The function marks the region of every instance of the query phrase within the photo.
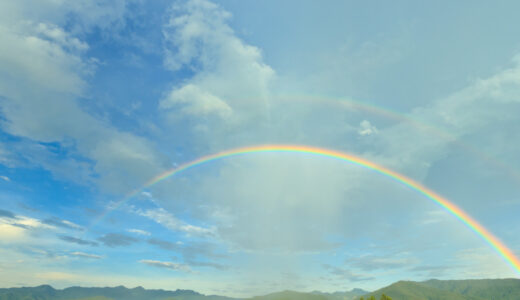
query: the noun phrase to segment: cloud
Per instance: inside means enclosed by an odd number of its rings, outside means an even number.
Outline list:
[[[367,275],[357,274],[353,272],[348,269],[338,268],[338,267],[327,264],[323,264],[322,267],[327,270],[328,270],[330,274],[334,275],[339,278],[347,280],[352,282],[367,281],[375,279],[376,278]]]
[[[9,177],[2,175],[1,174],[0,179],[1,179],[5,181],[10,182],[11,181]],[[0,158],[2,156],[0,153]]]
[[[18,226],[13,224],[4,224],[0,223],[0,236],[3,242],[4,241],[20,241],[26,238],[25,232],[24,232],[27,227]]]
[[[103,257],[99,255],[93,254],[92,254],[81,252],[75,251],[77,252],[71,252],[70,255],[83,258],[94,259],[102,259]]]
[[[117,1],[104,5],[86,1],[53,3],[46,1],[33,10],[24,4],[8,5],[13,14],[0,20],[0,77],[5,78],[0,85],[3,100],[0,104],[4,132],[22,139],[4,142],[8,160],[13,162],[13,157],[20,162],[28,162],[31,167],[42,167],[50,171],[56,177],[88,185],[94,184],[113,193],[124,193],[137,186],[162,169],[165,162],[164,157],[157,152],[147,139],[119,129],[89,113],[78,102],[78,97],[84,97],[87,86],[85,79],[93,73],[96,64],[84,55],[88,46],[79,32],[95,26],[100,28],[121,20],[126,10],[126,1]],[[57,143],[62,150],[58,158],[51,146],[43,143]],[[27,63],[27,57],[31,57],[31,63]],[[7,21],[9,30],[3,26]],[[23,88],[31,85],[31,89]],[[76,17],[70,19],[71,14]]]
[[[420,274],[425,278],[431,279],[432,278],[437,278],[448,275],[447,273],[451,271],[455,268],[459,268],[461,266],[453,265],[419,265],[409,269],[413,272]]]
[[[140,260],[139,262],[147,265],[156,267],[165,268],[178,271],[187,272],[191,272],[191,270],[188,265],[170,262],[166,262],[154,260]]]
[[[21,215],[11,215],[9,211],[1,210],[0,221],[0,228],[1,226],[0,235],[4,242],[17,242],[24,243],[33,240],[39,236],[39,235],[46,234],[47,231],[55,229],[53,227],[43,223],[38,219],[33,218]]]
[[[165,250],[169,250],[176,251],[181,249],[181,248],[180,244],[154,238],[150,238],[152,239],[148,239],[147,241],[149,244],[157,246]]]
[[[97,239],[101,242],[106,246],[111,247],[123,246],[127,246],[135,243],[139,240],[126,235],[115,233],[108,233]]]
[[[195,261],[189,261],[188,264],[189,266],[196,267],[208,267],[216,269],[221,271],[230,269],[229,268],[229,266],[213,262]]]
[[[274,71],[262,61],[261,51],[256,47],[248,45],[238,38],[227,24],[230,14],[216,4],[203,0],[193,0],[180,5],[174,5],[173,13],[163,31],[166,40],[165,57],[165,65],[173,70],[179,70],[183,68],[196,70],[195,76],[182,85],[175,85],[161,102],[160,107],[167,112],[171,119],[178,120],[179,114],[191,119],[196,124],[193,129],[200,134],[206,134],[208,129],[224,126],[234,126],[248,122],[260,115],[265,113],[269,82],[274,78]],[[219,118],[209,118],[212,114]]]
[[[0,218],[9,218],[13,219],[16,218],[16,215],[13,213],[9,211],[0,209]]]
[[[358,134],[362,136],[366,136],[378,133],[378,131],[376,127],[372,125],[369,121],[365,120],[364,120],[359,124]]]
[[[365,271],[371,271],[381,269],[385,270],[394,269],[407,268],[413,265],[416,265],[420,263],[418,259],[411,257],[395,254],[385,255],[381,256],[373,255],[365,255],[354,257],[349,257],[346,261],[346,263],[349,267],[359,269]]]
[[[65,220],[55,217],[51,217],[53,218],[48,218],[41,221],[43,223],[49,225],[63,228],[67,229],[78,230],[83,230],[85,229],[81,226],[67,220]]]
[[[216,96],[202,90],[198,87],[192,84],[188,84],[178,89],[172,90],[168,96],[161,102],[161,108],[166,109],[171,109],[177,106],[182,107],[180,111],[182,114],[189,115],[196,117],[203,117],[212,114],[216,114],[223,119],[227,118],[232,114],[232,109],[221,99]]]
[[[136,213],[142,216],[149,218],[158,223],[169,229],[169,230],[183,232],[189,235],[200,236],[211,236],[215,234],[213,228],[205,228],[188,224],[183,221],[178,219],[172,214],[162,208],[157,209],[141,210],[137,210]]]
[[[140,235],[146,236],[150,236],[152,234],[149,232],[144,230],[136,229],[127,229],[128,232],[134,233]]]
[[[65,235],[60,235],[59,238],[64,241],[71,243],[74,243],[80,245],[94,246],[98,246],[98,243],[93,241],[86,240]]]
[[[146,241],[150,244],[165,250],[181,253],[184,260],[188,265],[196,267],[211,267],[220,270],[224,270],[228,268],[228,266],[211,261],[212,260],[221,259],[227,256],[216,252],[215,245],[210,243],[191,241],[187,243],[173,242],[153,238]]]
[[[494,278],[515,277],[517,273],[510,265],[505,263],[503,258],[497,254],[494,250],[488,247],[477,247],[473,248],[467,248],[456,252],[455,259],[457,268],[449,274],[457,274],[458,277],[467,279],[488,278]]]

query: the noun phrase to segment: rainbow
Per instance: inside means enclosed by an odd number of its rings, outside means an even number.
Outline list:
[[[302,95],[282,95],[277,99],[283,102],[308,102],[322,105],[326,104],[337,108],[355,111],[361,111],[410,125],[412,127],[442,139],[452,145],[459,148],[469,154],[495,168],[505,172],[520,183],[520,172],[508,164],[490,155],[471,144],[462,141],[452,134],[447,129],[443,129],[423,121],[417,119],[412,116],[387,108],[349,99],[330,97]]]
[[[135,196],[144,189],[152,186],[170,177],[189,169],[206,163],[231,157],[256,153],[277,152],[299,153],[331,158],[357,165],[376,172],[392,179],[410,188],[423,195],[437,204],[461,221],[479,236],[487,243],[520,275],[520,261],[509,248],[504,245],[501,241],[469,215],[453,203],[419,183],[403,175],[367,160],[353,155],[333,150],[308,146],[292,145],[260,145],[231,149],[210,155],[204,156],[167,171],[151,179],[140,188],[136,189],[115,205],[110,208],[110,211],[115,209],[131,198]],[[102,217],[106,215],[109,211],[107,211]]]

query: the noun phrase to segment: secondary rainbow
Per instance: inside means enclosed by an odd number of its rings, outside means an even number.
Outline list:
[[[255,146],[236,148],[205,156],[194,160],[167,171],[153,178],[147,182],[140,188],[127,195],[124,199],[111,208],[111,210],[115,209],[146,188],[150,187],[159,182],[186,170],[206,163],[231,157],[256,153],[279,152],[299,153],[325,157],[351,163],[374,171],[390,178],[420,193],[440,206],[461,221],[484,240],[520,275],[520,261],[509,248],[490,232],[460,208],[454,204],[428,188],[417,182],[403,175],[367,160],[353,155],[333,150],[315,147],[298,145],[260,145]]]

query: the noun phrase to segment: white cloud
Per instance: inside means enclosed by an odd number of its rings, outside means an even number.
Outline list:
[[[211,114],[215,114],[224,119],[230,116],[233,110],[222,100],[208,92],[203,91],[198,87],[192,84],[187,84],[180,88],[172,90],[168,96],[162,101],[160,107],[164,109],[172,108],[178,105],[182,107],[181,112],[186,115],[191,115],[197,117],[203,117]]]
[[[138,262],[148,265],[157,267],[164,268],[181,271],[186,272],[191,272],[191,270],[189,266],[188,265],[170,262],[159,261],[155,260],[141,260]]]
[[[84,79],[92,73],[94,66],[89,58],[85,57],[83,52],[88,46],[80,37],[76,30],[105,25],[120,21],[125,11],[126,1],[117,1],[104,5],[88,1],[45,1],[37,3],[1,4],[10,8],[10,13],[23,21],[17,22],[9,18],[0,21],[0,75],[0,94],[4,99],[0,104],[4,130],[10,134],[38,142],[58,142],[61,146],[70,151],[69,157],[54,159],[53,153],[40,144],[30,145],[31,141],[21,140],[24,160],[51,170],[56,177],[75,180],[79,183],[89,184],[96,181],[101,187],[117,193],[124,193],[134,188],[161,170],[164,161],[148,140],[118,129],[84,111],[76,99],[83,95],[87,85]],[[79,27],[67,31],[62,23],[68,14],[78,15],[78,19],[69,28]],[[6,149],[16,148],[17,142],[12,142]],[[81,158],[88,158],[88,162]]]
[[[152,234],[149,232],[144,230],[136,229],[127,229],[128,232],[134,233],[140,235],[146,236],[150,236]]]
[[[419,181],[425,179],[434,164],[445,157],[454,140],[476,132],[502,116],[514,118],[503,99],[518,99],[519,68],[515,66],[487,79],[476,82],[464,90],[412,111],[409,117],[427,124],[435,124],[436,130],[450,134],[435,134],[413,123],[393,119],[385,126],[375,126],[366,119],[366,112],[360,113],[354,108],[304,103],[282,103],[275,91],[270,90],[270,82],[276,79],[271,68],[262,63],[261,52],[255,47],[246,44],[237,37],[227,24],[230,15],[218,6],[205,1],[188,1],[186,5],[177,7],[164,33],[169,43],[165,62],[173,70],[187,68],[196,73],[192,78],[168,91],[162,101],[163,107],[171,117],[178,120],[179,115],[193,117],[193,123],[201,123],[208,135],[190,135],[190,142],[209,152],[240,145],[278,141],[318,145],[348,151],[405,174]],[[217,222],[219,238],[248,249],[263,249],[274,246],[286,249],[313,250],[334,247],[323,240],[323,236],[336,234],[346,238],[357,236],[356,224],[368,218],[374,218],[389,228],[380,212],[403,209],[433,210],[432,204],[420,195],[404,192],[400,186],[365,170],[335,163],[311,162],[304,159],[251,157],[243,160],[234,158],[218,164],[218,176],[200,171],[194,180],[183,178],[182,185],[171,181],[169,187],[156,186],[154,192],[160,200],[165,194],[171,202],[171,194],[167,190],[182,190],[183,196],[177,198],[174,206],[163,200],[161,206],[174,211],[183,203],[201,219]],[[187,98],[172,100],[168,97],[185,89],[197,91],[200,96],[187,105]],[[224,120],[216,120],[204,117],[209,110],[219,116],[223,111],[222,101],[231,109],[231,116]],[[368,224],[364,228],[364,235],[378,235],[382,228]],[[244,78],[255,78],[259,84],[242,84]],[[360,136],[370,136],[365,145],[359,145]],[[253,98],[266,105],[250,106]],[[251,69],[256,71],[245,71],[248,65],[265,66]],[[323,86],[312,85],[318,95]],[[379,212],[373,209],[375,202],[380,208]],[[300,77],[296,76],[290,81],[299,82]],[[305,91],[309,87],[295,85]],[[414,219],[418,223],[427,221]]]
[[[103,257],[99,255],[86,253],[82,252],[75,251],[77,252],[71,252],[70,255],[83,258],[96,259],[102,259]]]
[[[156,222],[173,231],[178,231],[183,232],[189,235],[200,236],[212,236],[216,233],[214,228],[205,228],[189,224],[177,218],[172,214],[162,208],[157,208],[159,209],[137,210],[136,209],[136,213],[140,215],[151,219]]]
[[[196,70],[195,76],[180,86],[173,87],[166,98],[162,100],[161,107],[169,112],[170,118],[179,119],[173,104],[182,104],[180,110],[185,116],[202,116],[215,113],[220,119],[210,126],[222,126],[232,124],[240,124],[266,112],[267,104],[268,86],[274,75],[274,71],[268,66],[262,62],[262,58],[259,48],[246,44],[238,38],[227,24],[230,14],[217,5],[205,0],[191,0],[182,5],[174,6],[173,13],[168,24],[164,30],[164,35],[167,42],[165,64],[173,70],[184,68]],[[206,130],[210,128],[202,126],[196,128]],[[202,119],[193,119],[200,124]]]
[[[458,270],[458,276],[461,278],[471,279],[492,278],[512,278],[516,276],[516,273],[512,266],[508,265],[503,258],[498,255],[494,251],[487,247],[481,247],[477,248],[471,248],[459,251],[456,254],[457,262],[462,266]]]
[[[8,182],[11,181],[9,177],[2,175],[1,174],[0,178],[3,180]]]
[[[364,120],[360,123],[359,127],[358,132],[359,135],[364,136],[372,135],[373,134],[378,133],[378,131],[376,127],[372,125],[369,121],[365,120]]]
[[[31,242],[33,239],[32,233],[39,230],[54,229],[55,227],[46,224],[37,219],[28,217],[27,216],[17,215],[16,218],[0,218],[0,233],[1,241],[5,243],[10,243],[14,242],[21,243]]]

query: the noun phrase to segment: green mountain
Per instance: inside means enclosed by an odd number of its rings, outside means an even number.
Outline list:
[[[472,297],[448,291],[441,290],[424,284],[419,282],[407,281],[400,281],[368,294],[364,295],[364,299],[367,299],[371,296],[375,296],[375,298],[379,300],[382,294],[389,296],[394,300],[483,300],[480,298]]]
[[[422,282],[404,281],[400,281],[371,293],[364,295],[365,300],[372,295],[378,300],[383,293],[391,297],[395,300],[520,300],[520,279],[483,279],[481,280],[430,280]]]
[[[481,279],[477,280],[429,280],[422,283],[425,285],[442,290],[456,293],[468,296],[474,296],[489,300],[516,300],[520,299],[520,279]]]
[[[369,293],[370,292],[361,289],[355,288],[350,291],[342,292],[326,293],[317,291],[313,291],[312,294],[316,294],[325,296],[328,300],[352,300],[357,299],[362,295]]]
[[[114,287],[92,288],[76,287],[72,287],[61,290],[57,290],[47,285],[35,287],[12,288],[4,289],[0,289],[0,300],[145,300],[164,300],[168,299],[183,300],[235,300],[237,299],[220,296],[208,296],[189,290],[178,290],[174,291],[156,290],[147,290],[141,287],[129,289],[122,286]]]
[[[343,292],[328,293],[318,292],[304,293],[292,291],[285,291],[249,298],[244,300],[359,300],[361,295],[366,299],[372,296],[379,300],[382,294],[389,296],[394,300],[520,300],[520,279],[483,279],[481,280],[430,280],[422,282],[406,281],[400,281],[370,293],[359,289]],[[234,298],[212,295],[204,295],[191,290],[177,290],[173,291],[159,290],[148,290],[141,287],[130,289],[122,286],[97,288],[71,287],[61,290],[55,289],[48,285],[43,285],[35,287],[7,288],[0,289],[0,300],[239,300]]]
[[[250,300],[328,300],[327,296],[317,294],[309,293],[304,293],[292,291],[282,291],[284,292],[280,292],[269,294],[267,295],[250,298]]]

